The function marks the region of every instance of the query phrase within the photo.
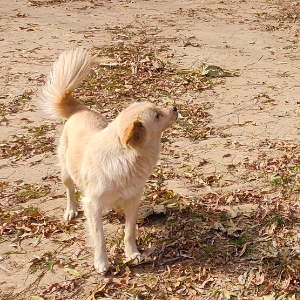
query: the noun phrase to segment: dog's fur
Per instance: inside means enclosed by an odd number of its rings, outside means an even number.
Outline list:
[[[118,115],[116,119],[109,124],[101,114],[91,110],[74,99],[72,92],[88,74],[90,70],[97,62],[96,57],[91,57],[86,50],[79,48],[63,52],[54,64],[49,77],[43,89],[42,100],[42,105],[46,113],[53,117],[67,118],[58,148],[58,155],[60,160],[62,181],[67,188],[67,206],[64,216],[64,220],[70,220],[76,217],[78,213],[75,196],[75,183],[83,193],[83,206],[90,230],[95,250],[94,259],[94,267],[101,273],[107,271],[109,267],[103,230],[102,217],[103,210],[118,206],[123,207],[126,219],[124,240],[125,246],[125,253],[127,260],[142,259],[136,245],[135,229],[139,204],[142,196],[145,183],[158,159],[160,148],[161,133],[176,121],[178,113],[175,107],[171,109],[155,107],[152,103],[140,102],[132,104]]]

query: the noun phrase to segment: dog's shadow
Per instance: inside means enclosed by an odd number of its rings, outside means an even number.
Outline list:
[[[205,267],[210,268],[217,269],[223,272],[236,272],[235,266],[242,264],[245,270],[253,267],[253,263],[264,261],[268,265],[271,263],[258,241],[258,238],[261,233],[261,228],[267,224],[261,221],[257,216],[263,212],[257,210],[250,213],[242,213],[232,216],[229,211],[207,205],[200,202],[189,206],[185,206],[168,208],[166,214],[152,214],[145,218],[138,226],[138,240],[137,242],[139,250],[144,256],[144,260],[139,265],[127,264],[121,266],[133,268],[136,272],[147,272],[148,268],[152,270],[158,270],[176,266],[182,268],[201,268]],[[117,255],[118,259],[123,253],[118,251]],[[111,258],[114,264],[118,262],[117,259]],[[122,216],[118,221],[125,222]],[[120,217],[122,215],[118,214],[116,216]]]

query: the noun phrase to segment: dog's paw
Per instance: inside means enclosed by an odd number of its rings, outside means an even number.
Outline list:
[[[94,266],[97,272],[101,273],[103,274],[107,272],[110,266],[108,261],[106,260],[95,260],[94,262]]]
[[[63,217],[65,221],[69,221],[77,217],[78,215],[78,210],[76,209],[69,209],[71,210],[66,210],[64,214],[64,217]]]
[[[125,263],[136,265],[140,264],[143,260],[144,262],[144,257],[142,256],[140,252],[135,252],[129,255],[126,255],[126,258]]]

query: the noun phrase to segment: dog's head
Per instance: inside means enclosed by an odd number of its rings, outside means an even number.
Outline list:
[[[168,108],[160,108],[151,103],[145,102],[139,102],[131,105],[121,113],[118,117],[121,131],[120,136],[121,141],[124,145],[128,145],[132,147],[136,147],[145,145],[149,142],[159,141],[161,136],[162,132],[172,125],[178,118],[178,113],[176,107]]]

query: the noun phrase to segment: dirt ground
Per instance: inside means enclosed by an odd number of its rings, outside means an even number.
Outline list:
[[[299,126],[300,60],[299,43],[300,1],[245,0],[219,1],[212,0],[70,1],[1,0],[0,5],[0,147],[0,299],[224,299],[300,299],[300,254],[299,175],[300,157]],[[62,219],[65,203],[65,190],[60,181],[55,149],[63,125],[60,120],[49,120],[39,107],[39,93],[53,62],[61,51],[74,47],[85,47],[104,60],[77,92],[81,100],[93,109],[100,109],[110,119],[130,102],[140,99],[163,104],[175,101],[181,115],[179,121],[163,138],[161,158],[147,184],[142,206],[165,205],[166,213],[141,217],[138,223],[139,249],[147,254],[148,260],[137,267],[123,264],[123,218],[121,212],[111,212],[104,219],[111,269],[105,276],[95,273],[92,264],[92,249],[86,246],[83,214],[73,221],[64,224]]]

